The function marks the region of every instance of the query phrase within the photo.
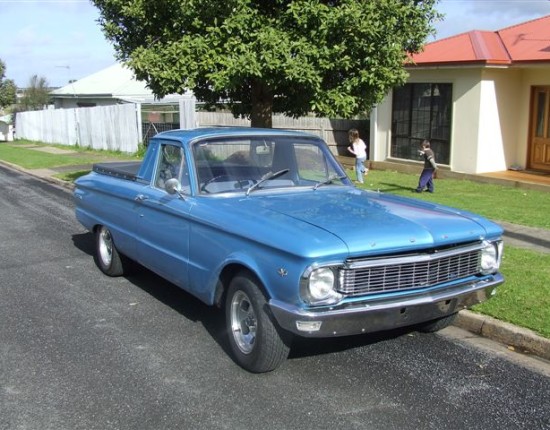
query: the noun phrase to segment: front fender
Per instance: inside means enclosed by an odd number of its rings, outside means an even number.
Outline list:
[[[301,301],[299,294],[300,277],[309,263],[300,259],[277,250],[272,250],[267,253],[265,249],[263,252],[251,252],[239,251],[233,252],[224,257],[219,264],[209,269],[205,267],[201,269],[195,266],[190,269],[190,283],[194,289],[193,293],[209,305],[215,304],[223,292],[219,290],[228,287],[222,281],[228,282],[227,275],[232,276],[239,270],[247,270],[255,275],[263,287],[268,300],[272,299],[279,300],[298,305]]]

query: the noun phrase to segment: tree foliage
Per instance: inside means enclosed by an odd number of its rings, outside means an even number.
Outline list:
[[[39,77],[38,75],[33,75],[29,80],[27,87],[24,92],[20,104],[20,110],[40,110],[44,108],[44,106],[48,104],[50,99],[49,90],[49,85],[47,79],[43,77]]]
[[[0,109],[2,109],[12,105],[16,103],[16,93],[17,89],[16,85],[14,81],[10,79],[5,79],[5,75],[6,67],[4,62],[0,58]]]
[[[439,16],[434,7],[437,0],[132,0],[91,0],[100,11],[100,23],[106,36],[113,44],[119,60],[128,64],[135,72],[138,79],[145,80],[157,96],[193,90],[198,99],[213,105],[222,100],[230,105],[234,114],[251,117],[253,125],[270,126],[271,112],[280,112],[297,118],[312,112],[321,116],[349,118],[369,110],[387,94],[390,88],[405,82],[407,74],[403,67],[409,53],[418,52],[433,29],[433,24]]]

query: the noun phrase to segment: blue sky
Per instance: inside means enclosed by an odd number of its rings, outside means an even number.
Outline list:
[[[105,39],[97,23],[98,11],[88,0],[0,0],[0,14],[1,30],[0,57],[6,65],[6,78],[13,79],[19,87],[25,87],[33,75],[45,77],[51,86],[62,86],[67,84],[70,79],[79,79],[112,65],[115,61],[114,49]],[[438,10],[446,15],[443,22],[437,23],[437,39],[472,30],[495,30],[550,14],[550,0],[440,0]]]

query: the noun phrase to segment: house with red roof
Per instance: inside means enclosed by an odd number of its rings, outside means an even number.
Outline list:
[[[475,174],[507,170],[511,168],[550,173],[550,15],[493,32],[474,30],[427,44],[422,52],[411,57],[407,68],[410,75],[406,85],[395,89],[371,114],[370,156],[373,161],[390,161],[402,163],[419,162],[418,147],[423,139],[430,139],[439,165],[452,171]]]

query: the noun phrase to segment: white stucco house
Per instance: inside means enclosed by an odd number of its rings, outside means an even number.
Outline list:
[[[417,148],[423,139],[430,139],[439,165],[455,172],[475,174],[502,171],[512,168],[550,173],[550,15],[541,18],[493,32],[474,30],[427,44],[423,52],[411,58],[412,62],[407,68],[410,75],[406,85],[396,89],[371,113],[370,157],[373,161],[409,164],[418,162]]]

